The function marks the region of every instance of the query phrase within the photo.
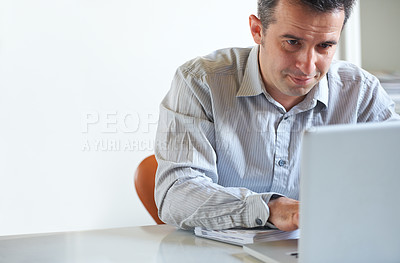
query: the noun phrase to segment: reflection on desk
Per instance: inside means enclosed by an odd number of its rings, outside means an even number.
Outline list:
[[[0,237],[0,262],[14,263],[19,262],[61,263],[68,262],[96,263],[143,262],[171,262],[175,263],[184,262],[242,262],[255,263],[259,261],[244,253],[241,247],[201,238],[195,237],[192,231],[183,231],[167,225],[148,226],[111,229],[77,232]]]

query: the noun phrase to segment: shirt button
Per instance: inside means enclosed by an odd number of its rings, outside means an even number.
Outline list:
[[[282,167],[283,166],[286,164],[286,161],[282,160],[279,160],[278,165]]]
[[[259,226],[263,225],[263,223],[261,219],[259,218],[258,217],[255,221],[257,225],[261,225]]]

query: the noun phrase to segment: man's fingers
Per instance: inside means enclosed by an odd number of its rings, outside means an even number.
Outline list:
[[[270,214],[269,221],[281,230],[286,231],[291,231],[297,229],[299,226],[299,202],[296,200],[284,197],[280,197],[280,198],[270,201],[268,204],[270,210]]]
[[[293,223],[296,227],[296,229],[299,228],[299,213],[295,213],[293,217]]]

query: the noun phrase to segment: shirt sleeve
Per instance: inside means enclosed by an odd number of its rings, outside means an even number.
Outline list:
[[[392,121],[399,121],[400,117],[395,111],[395,104],[394,102],[385,91],[376,77],[371,75],[371,76],[366,78],[361,87],[358,105],[358,118],[357,122],[369,122]]]
[[[273,193],[255,193],[245,188],[235,187],[224,187],[218,184],[219,177],[217,167],[218,158],[215,148],[215,137],[211,97],[207,84],[200,77],[196,77],[186,70],[179,68],[174,78],[171,89],[161,104],[156,140],[155,153],[158,164],[156,177],[155,198],[160,218],[166,223],[178,226],[183,229],[190,229],[198,226],[210,229],[223,229],[237,227],[256,227],[266,224],[269,216],[268,202]]]

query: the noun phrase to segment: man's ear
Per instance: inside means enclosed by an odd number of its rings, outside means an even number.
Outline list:
[[[256,44],[261,44],[262,36],[262,30],[263,30],[261,21],[254,15],[250,15],[249,20],[249,22],[251,33]]]

